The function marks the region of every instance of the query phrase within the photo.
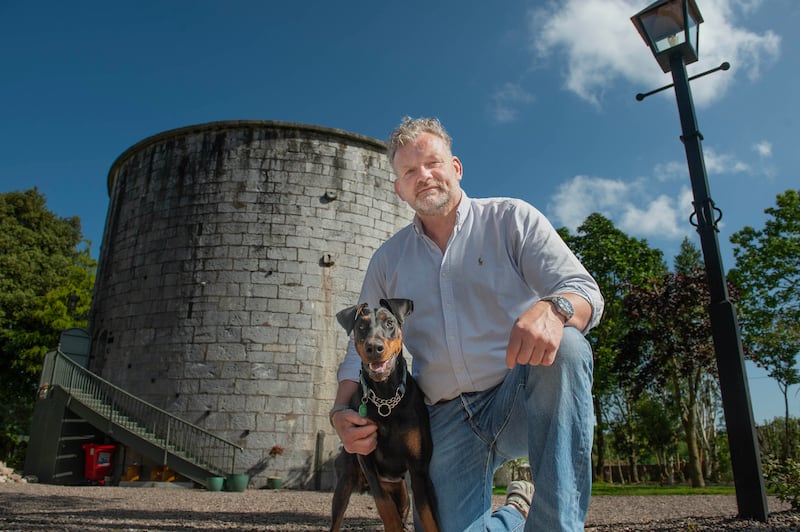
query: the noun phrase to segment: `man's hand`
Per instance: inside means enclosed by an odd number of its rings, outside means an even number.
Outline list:
[[[549,366],[553,364],[562,338],[565,325],[563,317],[555,311],[552,304],[546,301],[539,301],[521,315],[514,323],[506,351],[506,366],[512,369],[516,364],[538,365]]]
[[[344,449],[351,454],[357,454],[366,455],[372,452],[377,446],[377,425],[371,420],[367,418],[362,418],[356,411],[348,409],[336,412],[331,416],[331,421],[343,444]]]

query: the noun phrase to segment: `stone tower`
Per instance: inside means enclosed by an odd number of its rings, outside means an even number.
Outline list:
[[[280,475],[286,487],[328,487],[333,477],[320,479],[318,464],[328,463],[340,445],[326,418],[337,388],[335,372],[347,344],[344,330],[336,323],[335,312],[357,302],[361,281],[372,252],[388,237],[410,221],[412,213],[394,194],[390,167],[383,142],[334,129],[268,121],[222,121],[177,129],[146,138],[123,153],[112,165],[108,178],[110,198],[90,319],[93,339],[89,367],[111,382],[169,412],[244,447],[236,468],[253,475],[252,486],[263,487],[268,475]],[[287,449],[281,457],[268,456],[274,444]]]

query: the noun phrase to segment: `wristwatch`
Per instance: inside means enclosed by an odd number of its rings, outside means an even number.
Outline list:
[[[553,304],[556,311],[565,318],[565,323],[569,321],[574,314],[574,307],[568,299],[562,296],[554,295],[549,295],[541,298],[542,301],[547,301]]]

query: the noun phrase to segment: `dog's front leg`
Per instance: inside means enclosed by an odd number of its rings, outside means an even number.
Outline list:
[[[437,519],[438,512],[435,494],[431,480],[425,468],[419,468],[409,470],[411,484],[416,512],[420,521],[421,526],[425,532],[438,532],[439,529]]]
[[[370,490],[375,500],[378,512],[384,524],[384,530],[387,532],[401,532],[404,530],[402,509],[398,506],[398,489],[402,489],[405,502],[406,512],[408,507],[407,495],[405,492],[405,486],[404,482],[382,482],[379,478],[377,467],[373,455],[371,454],[366,456],[358,455],[358,461],[370,486]],[[388,491],[385,485],[396,485],[401,485],[401,487],[391,486],[394,488]]]
[[[405,480],[402,478],[394,481],[381,480],[380,482],[382,491],[388,495],[394,503],[397,512],[400,517],[401,523],[405,523],[409,511],[410,503]]]
[[[337,477],[337,481],[332,502],[332,518],[330,532],[337,532],[340,530],[344,515],[352,493],[359,481],[360,467],[354,455],[348,453],[342,450],[335,460],[335,469]]]

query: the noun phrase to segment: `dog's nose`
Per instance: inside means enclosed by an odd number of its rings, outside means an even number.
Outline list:
[[[367,341],[365,344],[365,349],[368,355],[374,355],[381,356],[384,350],[384,346],[383,342],[377,341]]]

